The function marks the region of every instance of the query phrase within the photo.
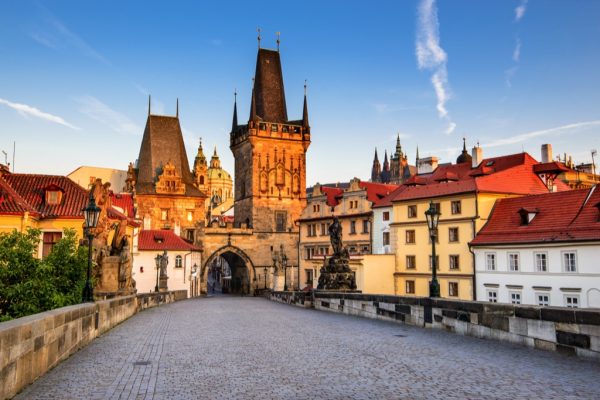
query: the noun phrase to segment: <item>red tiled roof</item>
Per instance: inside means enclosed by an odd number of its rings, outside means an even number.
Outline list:
[[[110,192],[112,206],[117,207],[121,209],[123,214],[128,217],[133,218],[135,217],[135,212],[134,208],[133,195],[130,193],[116,193]]]
[[[88,199],[88,193],[82,188],[68,178],[63,176],[30,174],[6,174],[1,177],[18,195],[27,205],[30,209],[40,214],[41,218],[55,218],[59,217],[68,218],[83,218],[83,213],[82,209],[87,205]],[[60,204],[53,205],[45,203],[45,193],[46,189],[59,190],[63,192],[62,199]]]
[[[470,244],[474,245],[534,243],[548,243],[595,240],[600,242],[600,210],[598,206],[600,199],[600,191],[598,185],[592,188],[503,199],[497,201],[488,221]],[[521,215],[522,210],[535,212],[535,217],[527,224],[523,226]]]
[[[394,185],[377,183],[360,181],[359,186],[360,188],[365,189],[368,201],[375,203],[383,198],[399,187],[398,185]],[[332,207],[337,206],[343,196],[344,189],[337,187],[333,187],[321,186],[321,190],[327,197],[327,204]]]
[[[547,172],[559,173],[569,171],[571,170],[563,164],[565,163],[553,162],[549,162],[547,163],[541,163],[534,166],[534,171],[537,173],[549,173]]]
[[[392,201],[399,193],[407,188],[407,186],[406,185],[402,185],[398,187],[393,191],[378,201],[373,205],[373,208],[386,207],[391,207],[392,205]]]
[[[200,251],[201,249],[186,241],[170,230],[144,230],[139,233],[138,242],[138,248],[140,251],[147,250],[161,250],[184,251]]]
[[[455,194],[475,192],[503,193],[512,194],[537,194],[548,193],[547,187],[534,171],[534,166],[540,164],[526,152],[511,155],[485,159],[474,170],[469,163],[441,165],[431,174],[421,175],[407,182],[407,189],[400,192],[391,201],[396,201],[437,197]],[[559,191],[568,190],[568,186],[559,181],[555,183]],[[415,185],[418,178],[419,184]]]
[[[1,176],[0,178],[0,214],[22,214],[26,212],[35,213],[37,212],[8,184]]]
[[[327,187],[323,186],[322,185],[321,190],[327,197],[327,204],[332,207],[334,207],[339,204],[339,199],[342,197],[343,193],[343,189],[335,187]]]

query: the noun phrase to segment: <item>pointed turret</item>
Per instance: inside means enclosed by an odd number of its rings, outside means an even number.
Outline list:
[[[305,80],[304,89],[304,98],[303,113],[303,117],[302,121],[303,123],[303,127],[308,128],[309,126],[308,114],[307,97],[307,87],[306,82]]]
[[[468,152],[466,148],[466,138],[463,137],[463,149],[461,153],[458,157],[456,161],[457,164],[468,162],[471,163],[472,159],[472,157]]]
[[[220,160],[218,155],[217,152],[216,146],[215,146],[213,155],[210,162],[210,168],[217,169],[221,168]]]
[[[234,94],[234,108],[233,115],[232,128],[232,132],[234,132],[237,128],[238,124],[237,111],[237,91],[235,91]]]
[[[249,120],[251,121],[255,121],[257,120],[256,107],[255,85],[253,85],[251,100],[251,107]]]
[[[403,153],[401,144],[400,140],[400,136],[398,133],[397,138],[396,148],[395,157],[399,159],[403,158],[404,154]]]
[[[380,182],[385,183],[389,183],[391,178],[390,165],[388,159],[387,150],[385,150],[384,160],[383,165],[383,170],[381,171],[380,178]]]
[[[419,149],[417,145],[416,150],[416,163],[415,165],[418,169],[419,161]]]
[[[200,139],[196,157],[195,156],[194,166],[194,170],[196,170],[198,166],[202,166],[202,165],[206,166],[207,164],[206,158],[203,152],[202,141],[201,137]]]
[[[388,159],[387,150],[385,150],[385,154],[384,158],[383,169],[385,171],[389,171],[389,164]]]

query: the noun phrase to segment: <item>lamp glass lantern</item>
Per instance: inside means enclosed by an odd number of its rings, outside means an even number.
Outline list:
[[[429,209],[425,212],[428,228],[430,232],[430,234],[434,233],[437,228],[439,220],[440,215],[441,215],[437,208],[433,202],[430,202],[430,204]]]

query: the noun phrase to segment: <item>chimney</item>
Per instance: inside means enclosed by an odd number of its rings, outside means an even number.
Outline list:
[[[482,148],[478,146],[474,146],[472,150],[472,168],[474,168],[478,167],[481,162],[483,158]]]
[[[433,156],[432,157],[420,158],[418,162],[417,168],[418,170],[417,174],[426,174],[434,172],[437,168],[439,159],[437,157]]]
[[[550,144],[542,144],[541,147],[541,162],[543,163],[547,163],[552,162],[553,157],[552,150],[552,145]]]

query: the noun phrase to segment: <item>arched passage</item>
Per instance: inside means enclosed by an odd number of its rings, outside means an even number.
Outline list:
[[[207,283],[207,291],[245,295],[251,294],[253,290],[253,283],[255,279],[255,275],[254,266],[251,260],[244,251],[234,246],[228,245],[217,250],[207,258],[202,270],[203,281]]]

